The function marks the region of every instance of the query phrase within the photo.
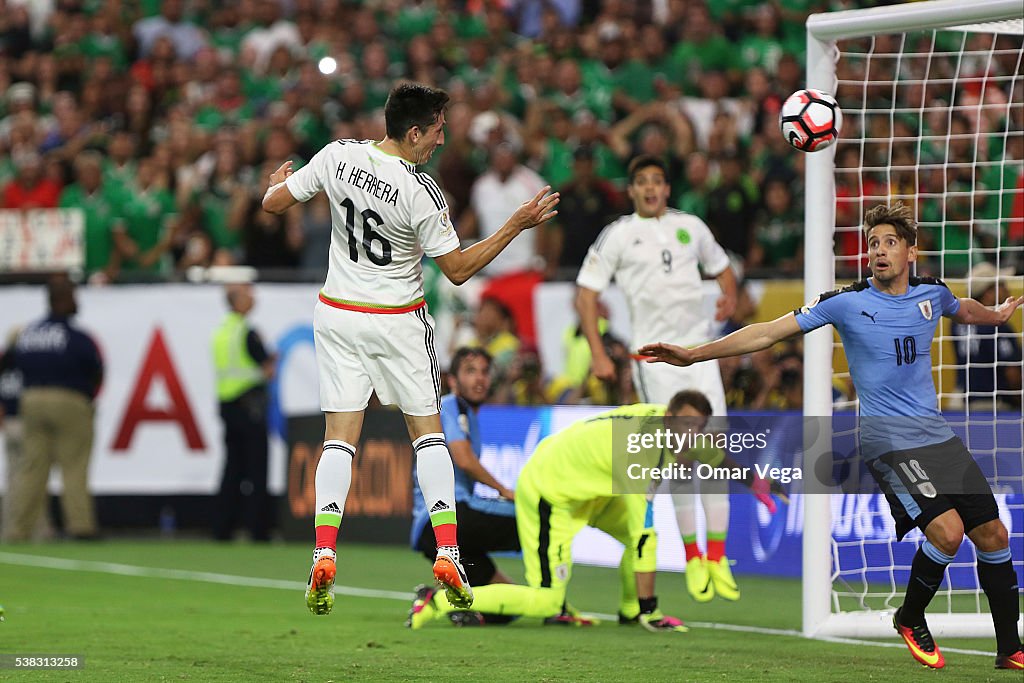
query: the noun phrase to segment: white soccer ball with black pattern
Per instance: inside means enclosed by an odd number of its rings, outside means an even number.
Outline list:
[[[812,152],[828,148],[838,140],[842,124],[842,112],[836,100],[831,94],[816,89],[804,89],[794,93],[784,102],[780,112],[780,126],[782,134],[789,144],[801,151]]]

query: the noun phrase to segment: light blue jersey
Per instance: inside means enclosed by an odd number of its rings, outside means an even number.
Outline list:
[[[481,452],[481,439],[477,412],[467,403],[452,393],[442,397],[440,415],[446,442],[469,441],[474,454],[478,457]],[[454,467],[455,499],[457,503],[463,503],[482,513],[514,517],[515,509],[512,501],[496,498],[482,498],[473,494],[475,482],[469,475],[458,467]],[[414,473],[413,478],[413,521],[410,540],[412,546],[416,547],[420,534],[429,518],[417,478]]]
[[[910,278],[907,293],[897,296],[880,292],[870,278],[842,289],[826,293],[794,313],[802,332],[806,333],[831,323],[840,335],[860,403],[862,455],[875,458],[891,451],[920,447],[949,441],[954,435],[939,411],[935,387],[932,379],[931,344],[941,316],[954,316],[961,304],[940,279]]]

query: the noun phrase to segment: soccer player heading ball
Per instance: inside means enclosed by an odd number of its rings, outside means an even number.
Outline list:
[[[459,286],[493,260],[520,233],[557,215],[558,193],[549,195],[547,186],[516,210],[497,232],[462,252],[443,194],[430,176],[417,170],[444,142],[445,112],[449,97],[444,91],[417,84],[401,84],[392,90],[385,106],[386,137],[381,141],[335,140],[324,147],[304,167],[293,173],[289,160],[273,173],[262,208],[277,215],[325,190],[331,202],[332,232],[328,275],[313,314],[322,410],[326,419],[325,443],[315,476],[315,548],[306,593],[307,606],[314,614],[328,614],[333,608],[337,537],[351,480],[351,471],[366,407],[373,390],[384,404],[398,404],[404,414],[416,457],[416,471],[438,546],[433,572],[453,604],[469,607],[474,596],[461,564],[457,542],[453,466],[439,419],[440,385],[432,321],[423,300],[421,256],[433,257],[443,274]]]
[[[894,614],[893,624],[917,661],[930,668],[943,668],[945,661],[929,631],[924,613],[966,534],[977,548],[979,583],[987,595],[997,638],[996,669],[1024,669],[1024,651],[1016,628],[1020,613],[1017,579],[1012,563],[1007,530],[999,519],[997,505],[988,482],[962,441],[950,430],[938,408],[929,351],[941,315],[968,325],[1001,325],[1024,303],[1024,297],[1010,298],[991,309],[970,298],[956,298],[940,279],[910,277],[910,268],[917,258],[917,227],[910,209],[898,202],[892,206],[880,205],[866,213],[864,228],[872,277],[837,291],[825,293],[802,308],[770,322],[751,325],[719,340],[689,349],[659,342],[639,349],[652,360],[682,366],[710,359],[746,354],[769,347],[782,339],[832,324],[840,334],[860,402],[861,450],[889,503],[900,540],[916,525],[927,537],[914,557],[904,603]]]

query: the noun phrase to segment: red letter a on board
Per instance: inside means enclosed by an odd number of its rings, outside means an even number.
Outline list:
[[[166,346],[161,330],[157,328],[154,333],[112,447],[115,451],[128,449],[137,427],[142,423],[148,421],[177,423],[180,427],[190,450],[205,450],[204,445],[188,402]],[[163,380],[171,405],[167,409],[149,407],[146,402],[152,383],[158,377]]]

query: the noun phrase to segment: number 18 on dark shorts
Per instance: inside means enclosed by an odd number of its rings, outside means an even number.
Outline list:
[[[998,518],[998,508],[990,485],[980,468],[960,438],[955,437],[945,442],[906,450],[890,452],[869,462],[869,468],[873,477],[885,495],[896,525],[897,540],[901,540],[915,526],[924,531],[930,522],[948,510],[956,510],[963,523],[965,532],[969,532],[980,525]]]

